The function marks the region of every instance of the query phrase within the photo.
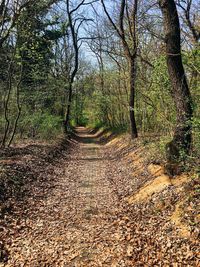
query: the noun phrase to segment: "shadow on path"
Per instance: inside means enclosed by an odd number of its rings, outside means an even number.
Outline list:
[[[94,144],[100,145],[104,145],[112,139],[115,135],[114,133],[107,134],[109,131],[106,129],[101,130],[95,129],[90,129],[83,127],[76,127],[75,130],[75,134],[73,137],[74,139],[80,143],[87,144],[93,143]]]

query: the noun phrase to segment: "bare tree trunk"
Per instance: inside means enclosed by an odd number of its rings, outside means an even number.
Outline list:
[[[136,128],[135,111],[135,90],[136,72],[136,55],[130,59],[130,112],[131,130],[131,135],[133,139],[138,137],[137,126]]]
[[[176,126],[175,128],[173,140],[166,146],[168,162],[173,163],[179,162],[184,158],[181,156],[185,156],[190,152],[192,136],[191,132],[192,124],[191,126],[192,112],[192,102],[190,92],[187,81],[182,61],[180,39],[180,27],[178,15],[176,7],[174,0],[161,0],[159,3],[163,16],[165,32],[166,52],[168,71],[172,86],[172,93],[176,108],[177,116]]]
[[[138,0],[134,0],[132,9],[131,13],[129,13],[128,2],[125,0],[121,0],[120,3],[119,26],[114,22],[108,11],[104,2],[104,0],[101,0],[102,5],[105,12],[111,24],[117,33],[119,37],[122,42],[124,53],[130,66],[130,97],[129,101],[130,115],[130,121],[131,135],[133,139],[138,137],[137,126],[136,128],[135,112],[134,108],[135,108],[135,90],[136,70],[137,50],[138,46],[137,33],[137,24],[138,4]],[[125,22],[125,18],[127,19],[128,23],[128,36],[124,26]]]
[[[71,110],[72,94],[72,83],[70,82],[68,90],[69,90],[68,101],[66,114],[65,121],[65,130],[67,130],[68,125],[69,127],[70,115]]]
[[[16,90],[17,100],[16,99],[17,103],[17,108],[18,110],[14,125],[12,134],[10,139],[8,143],[8,146],[9,148],[12,143],[16,132],[19,119],[21,114],[21,110],[22,108],[20,104],[20,86],[22,81],[23,67],[22,67],[23,65],[21,64],[20,76],[17,86]]]
[[[78,32],[76,32],[72,17],[73,13],[77,8],[73,9],[75,10],[70,11],[70,1],[68,0],[66,1],[67,9],[67,14],[69,22],[70,31],[71,31],[73,45],[74,53],[74,67],[71,75],[70,76],[69,87],[69,91],[68,102],[65,120],[64,124],[66,132],[68,129],[70,121],[70,117],[72,100],[72,92],[74,80],[76,75],[78,71],[79,63],[79,55],[78,36]]]
[[[10,121],[8,115],[8,107],[10,99],[10,96],[12,88],[12,60],[9,65],[8,72],[8,92],[6,97],[5,95],[4,106],[4,115],[6,123],[5,122],[5,127],[4,134],[1,146],[4,147],[6,146],[7,137],[10,125]]]

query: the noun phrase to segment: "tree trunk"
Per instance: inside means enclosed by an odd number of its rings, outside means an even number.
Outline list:
[[[131,131],[131,135],[133,139],[138,137],[138,136],[135,117],[135,109],[134,111],[135,105],[134,101],[135,99],[135,88],[136,70],[137,50],[138,46],[137,39],[137,22],[138,4],[138,0],[134,0],[133,3],[133,8],[131,14],[130,13],[129,15],[127,3],[128,5],[128,1],[124,0],[121,0],[120,6],[119,23],[119,27],[115,23],[107,10],[105,5],[104,0],[101,0],[102,5],[105,12],[110,22],[117,33],[122,43],[124,49],[124,53],[130,65],[130,98],[129,102],[130,116]],[[125,20],[125,16],[127,16],[129,28],[129,41],[126,39],[127,33],[125,30],[125,25],[124,27]],[[126,10],[127,14],[124,14]]]
[[[68,103],[67,108],[65,120],[64,124],[66,132],[67,132],[69,126],[70,118],[71,107],[72,97],[72,84],[70,81],[69,88]]]
[[[21,65],[20,76],[16,89],[16,94],[17,100],[16,98],[18,112],[17,113],[17,114],[14,125],[12,134],[8,144],[8,146],[9,148],[12,143],[15,136],[18,124],[18,120],[19,121],[22,109],[20,102],[20,86],[22,81],[23,69],[23,65]]]
[[[72,92],[74,80],[76,75],[78,71],[79,63],[79,54],[78,37],[78,32],[76,32],[75,27],[75,23],[73,23],[72,15],[73,13],[76,9],[70,11],[70,1],[68,0],[66,2],[68,21],[69,19],[69,25],[71,32],[73,45],[74,53],[74,67],[72,72],[70,76],[69,85],[69,90],[68,103],[67,107],[65,120],[64,125],[66,133],[68,130],[69,125],[70,121],[70,117],[72,101],[72,96],[73,98]]]
[[[131,135],[133,139],[138,137],[137,126],[136,128],[135,111],[135,90],[136,72],[136,55],[134,55],[130,60],[130,104],[130,115],[131,131]]]
[[[6,143],[10,126],[9,111],[8,112],[10,99],[11,95],[12,85],[12,77],[13,73],[12,60],[9,64],[8,75],[8,90],[7,97],[5,94],[4,105],[4,111],[5,123],[5,127],[4,134],[1,146],[4,147],[6,146]]]
[[[192,136],[191,132],[192,124],[191,126],[192,112],[192,102],[190,92],[187,81],[182,61],[180,39],[180,27],[178,15],[176,7],[174,0],[161,0],[159,3],[163,16],[165,32],[166,52],[168,71],[172,86],[172,95],[175,103],[177,115],[176,125],[174,133],[173,139],[166,147],[167,157],[169,163],[176,163],[181,161],[184,156],[188,155],[191,147],[191,142]]]

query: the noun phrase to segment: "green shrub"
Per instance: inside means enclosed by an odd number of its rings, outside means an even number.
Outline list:
[[[62,133],[62,120],[60,116],[53,115],[46,112],[47,113],[36,112],[38,113],[30,114],[26,114],[20,121],[18,130],[24,134],[22,135],[24,135],[30,138],[43,139],[47,140],[52,139],[56,137]]]

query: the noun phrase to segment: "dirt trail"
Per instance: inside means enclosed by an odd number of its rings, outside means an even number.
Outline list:
[[[80,140],[80,146],[79,153],[72,156],[62,163],[64,172],[58,168],[57,172],[60,173],[52,186],[52,190],[36,199],[31,199],[35,203],[26,212],[26,216],[19,221],[20,228],[18,232],[13,234],[9,260],[4,266],[32,266],[36,267],[49,266],[124,266],[120,260],[124,247],[119,243],[120,234],[115,223],[119,209],[119,203],[117,195],[113,191],[112,187],[106,176],[106,166],[108,159],[106,160],[102,145],[94,143],[98,140],[92,134],[88,134],[85,129],[80,128],[78,131],[78,136]]]
[[[31,161],[31,155],[23,155],[20,159],[24,167],[20,169],[25,170],[25,179],[31,178],[25,184],[29,189],[24,191],[23,197],[11,200],[12,208],[2,216],[0,216],[0,259],[5,261],[0,266],[11,267],[101,267],[118,267],[167,266],[180,267],[184,266],[193,267],[200,266],[198,232],[194,231],[192,240],[180,236],[178,227],[171,219],[179,199],[183,197],[176,189],[176,185],[169,185],[160,192],[152,195],[149,201],[128,205],[126,198],[133,195],[143,186],[145,182],[153,179],[145,169],[137,176],[138,162],[129,157],[129,153],[135,153],[134,148],[127,145],[128,149],[118,151],[116,146],[104,146],[99,141],[99,133],[93,134],[83,128],[78,128],[76,137],[69,142],[77,144],[64,148],[62,144],[58,150],[48,153],[44,152],[45,157],[38,155]],[[31,184],[32,168],[38,168]],[[9,161],[14,161],[15,157],[9,157]]]

